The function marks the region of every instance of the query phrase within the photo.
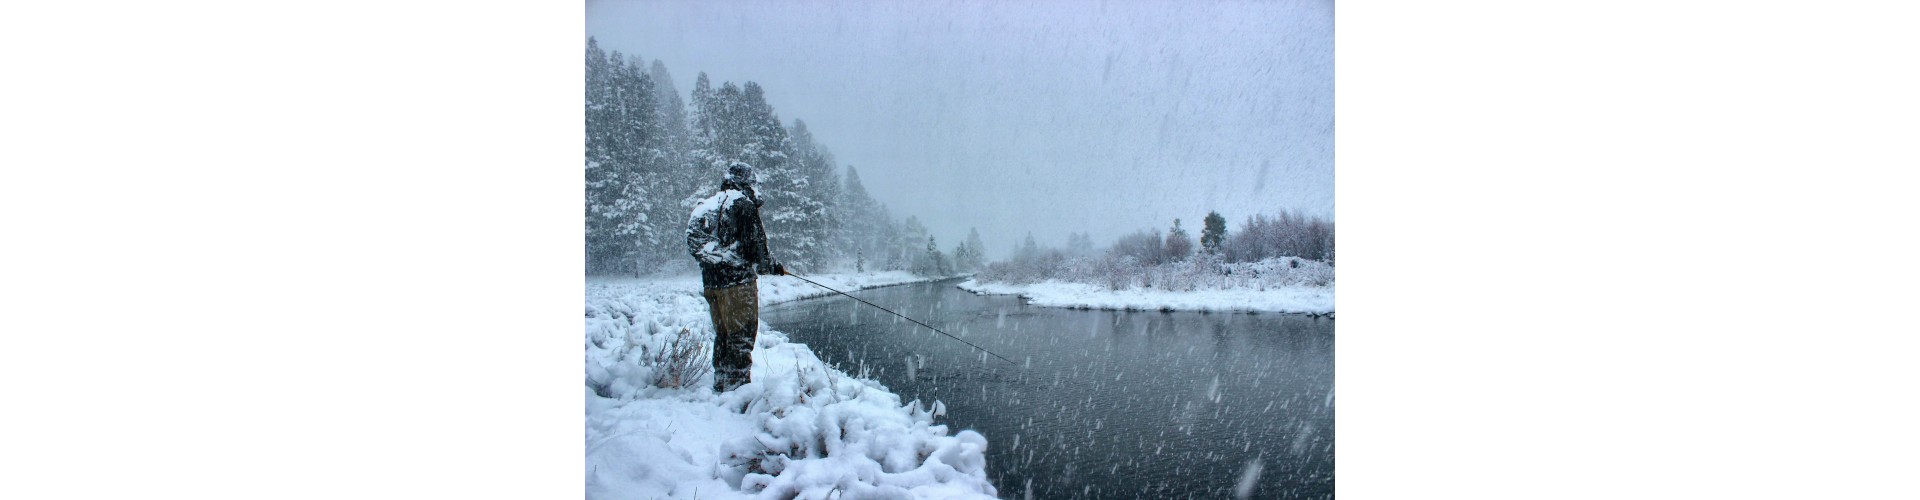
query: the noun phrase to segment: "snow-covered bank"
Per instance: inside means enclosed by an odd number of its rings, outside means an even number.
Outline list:
[[[589,280],[586,289],[585,347],[586,481],[588,498],[905,498],[990,498],[997,493],[985,477],[985,437],[968,430],[953,434],[933,420],[944,413],[944,406],[905,402],[877,382],[852,376],[828,366],[805,347],[762,325],[753,355],[752,382],[726,394],[713,394],[710,374],[684,388],[655,387],[653,355],[666,348],[683,328],[711,340],[711,325],[697,276],[644,280]],[[816,282],[847,290],[927,280],[906,272],[810,276]],[[763,306],[830,293],[790,277],[762,277],[760,293]]]
[[[970,278],[957,286],[961,289],[980,294],[1009,294],[1023,296],[1032,305],[1056,307],[1152,311],[1160,310],[1329,314],[1334,313],[1335,291],[1333,286],[1288,286],[1265,289],[1225,289],[1174,291],[1134,288],[1115,290],[1102,286],[1053,280],[1028,284],[983,283]]]

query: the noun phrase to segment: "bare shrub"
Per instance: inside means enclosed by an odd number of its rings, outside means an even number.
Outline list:
[[[675,336],[669,345],[646,356],[653,369],[650,383],[655,386],[665,388],[679,388],[691,386],[711,372],[711,343],[706,340],[704,335],[696,334],[689,329],[683,327]]]
[[[1162,238],[1158,229],[1147,231],[1140,231],[1123,236],[1116,241],[1110,249],[1109,255],[1116,257],[1129,257],[1144,265],[1157,265],[1167,261],[1167,255]]]
[[[1127,289],[1133,286],[1133,279],[1139,272],[1139,267],[1132,257],[1118,257],[1108,256],[1091,261],[1091,280],[1084,281],[1096,281],[1115,291]]]
[[[1282,210],[1276,218],[1258,214],[1249,217],[1239,230],[1228,235],[1223,245],[1228,261],[1233,262],[1256,262],[1274,257],[1293,256],[1309,260],[1333,263],[1335,231],[1333,223],[1322,218],[1295,214]]]
[[[976,274],[976,279],[985,282],[1000,282],[1014,284],[1029,284],[1060,277],[1068,272],[1067,267],[1069,259],[1058,249],[1031,249],[1021,251],[1011,259],[990,264]]]
[[[1190,259],[1161,266],[1158,272],[1159,278],[1164,281],[1158,287],[1166,290],[1185,291],[1219,288],[1222,284],[1223,273],[1218,256],[1203,254],[1195,254]]]

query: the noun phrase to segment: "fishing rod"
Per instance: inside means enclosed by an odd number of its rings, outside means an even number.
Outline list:
[[[847,293],[819,283],[802,276],[787,271],[784,275],[794,277],[828,290],[848,297],[867,305],[880,309],[958,341],[1009,363],[1016,363],[1011,360],[965,340],[920,321],[906,316],[892,310],[879,306],[860,298]]]

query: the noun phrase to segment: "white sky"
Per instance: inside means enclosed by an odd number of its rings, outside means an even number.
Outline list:
[[[918,216],[947,251],[972,227],[979,229],[992,257],[1001,257],[1030,230],[1043,245],[1061,245],[1070,231],[1089,231],[1099,246],[1136,229],[1168,227],[1175,217],[1197,237],[1199,222],[1209,209],[1221,211],[1232,229],[1252,213],[1287,209],[1333,217],[1333,7],[1330,1],[1272,2],[662,2],[588,1],[586,32],[607,49],[664,61],[684,99],[702,70],[714,81],[758,81],[783,120],[802,119],[842,165],[855,165],[869,191],[898,217]]]

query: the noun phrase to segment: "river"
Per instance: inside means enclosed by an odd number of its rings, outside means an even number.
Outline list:
[[[1334,481],[1334,320],[1276,314],[1096,311],[1027,306],[1016,296],[979,296],[954,288],[955,280],[863,290],[853,294],[927,323],[1015,361],[1002,361],[880,310],[838,296],[787,303],[766,308],[762,319],[848,373],[864,372],[907,400],[943,401],[948,415],[936,420],[953,430],[974,429],[989,438],[988,473],[1003,498],[1231,498],[1244,477],[1258,476],[1251,494],[1256,498],[1332,498]]]

